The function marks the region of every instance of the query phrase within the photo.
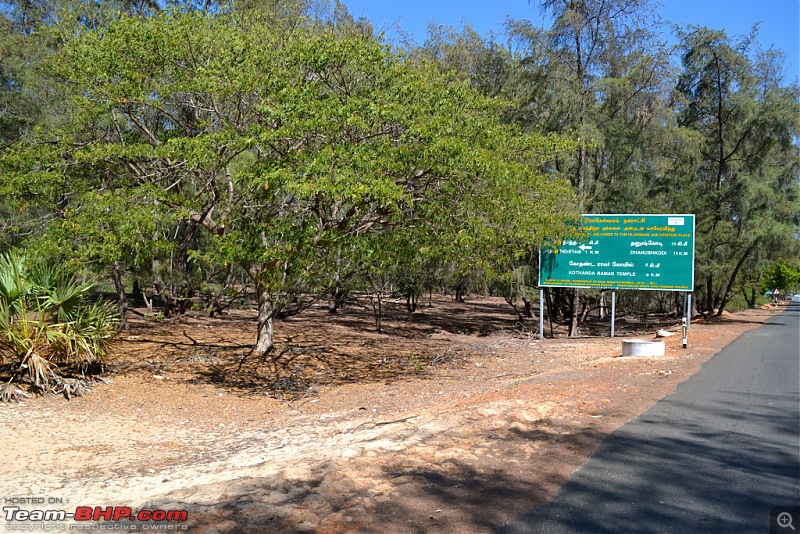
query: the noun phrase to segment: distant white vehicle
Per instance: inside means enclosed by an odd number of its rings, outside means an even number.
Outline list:
[[[795,302],[800,303],[800,294],[795,294],[793,297],[793,302]]]

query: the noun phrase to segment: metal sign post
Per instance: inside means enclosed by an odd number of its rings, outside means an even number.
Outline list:
[[[544,340],[544,290],[540,288],[540,295],[539,318],[539,338]]]
[[[686,317],[683,317],[682,320],[682,348],[687,348],[687,321]]]
[[[690,325],[692,305],[692,294],[688,292],[685,293],[684,310],[684,316],[682,319],[682,335],[683,333],[682,347],[685,349],[688,345],[688,329]]]

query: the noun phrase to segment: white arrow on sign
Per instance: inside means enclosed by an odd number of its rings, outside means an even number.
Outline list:
[[[591,250],[593,247],[581,244],[578,248],[585,251],[586,250]]]

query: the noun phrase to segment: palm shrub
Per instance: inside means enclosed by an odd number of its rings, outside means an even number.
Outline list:
[[[63,392],[68,398],[74,394],[81,394],[88,384],[86,375],[106,358],[111,340],[119,323],[115,308],[106,301],[92,302],[86,297],[93,285],[78,282],[75,273],[62,264],[30,264],[25,257],[15,253],[0,254],[0,363],[10,377],[0,389],[0,400],[8,402],[29,395],[19,387],[24,385],[32,392]]]

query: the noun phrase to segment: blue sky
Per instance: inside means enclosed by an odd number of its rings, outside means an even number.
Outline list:
[[[723,29],[731,36],[747,35],[754,23],[761,23],[757,39],[764,48],[774,47],[786,53],[786,81],[797,81],[800,75],[800,0],[767,0],[760,2],[752,0],[663,0],[657,10],[664,20],[672,23],[698,25],[716,29]],[[455,26],[458,30],[466,23],[483,35],[493,32],[500,36],[503,32],[503,23],[507,18],[518,19],[527,19],[539,24],[538,2],[525,0],[406,0],[399,2],[376,0],[341,0],[355,17],[363,16],[370,20],[377,31],[385,31],[389,38],[395,37],[397,27],[409,34],[420,44],[424,42],[429,22]]]

